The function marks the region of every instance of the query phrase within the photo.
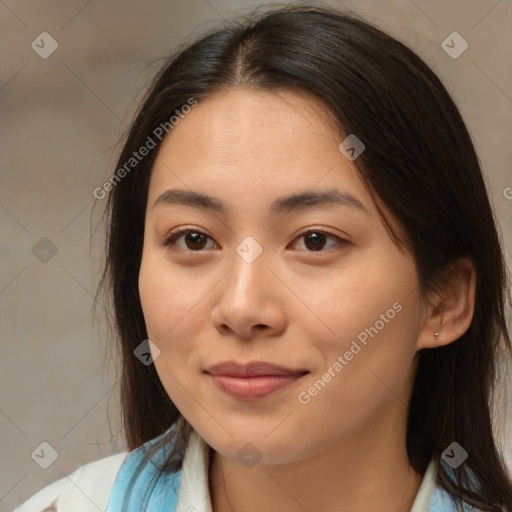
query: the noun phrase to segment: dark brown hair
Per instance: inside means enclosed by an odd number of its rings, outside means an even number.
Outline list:
[[[373,198],[378,197],[401,222],[408,239],[400,240],[380,211],[398,247],[404,246],[414,254],[423,296],[439,287],[444,272],[462,256],[472,259],[477,273],[475,314],[468,331],[456,341],[444,347],[421,350],[410,406],[406,441],[409,463],[422,473],[433,456],[440,462],[442,452],[455,440],[469,453],[468,462],[482,489],[470,489],[466,464],[458,467],[454,481],[441,463],[438,480],[444,489],[484,511],[498,511],[512,503],[512,484],[493,434],[490,408],[494,394],[499,347],[511,348],[505,314],[509,300],[508,281],[498,233],[477,156],[470,135],[452,98],[432,70],[409,48],[357,16],[322,7],[298,5],[267,10],[226,24],[180,49],[170,57],[154,79],[129,130],[116,169],[124,165],[160,124],[165,123],[193,97],[197,100],[225,89],[240,87],[267,91],[306,90],[324,100],[346,134],[355,134],[367,147],[356,161],[362,179]],[[191,428],[169,398],[158,377],[154,365],[144,366],[134,355],[134,350],[147,336],[138,289],[148,185],[158,146],[113,186],[106,211],[108,248],[102,286],[110,292],[122,361],[121,393],[123,420],[130,451],[167,431],[173,425],[179,425],[176,447],[180,454],[172,470],[178,469]]]

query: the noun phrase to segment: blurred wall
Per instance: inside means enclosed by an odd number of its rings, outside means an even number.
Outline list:
[[[101,201],[93,208],[93,191],[115,170],[115,145],[131,117],[141,91],[156,68],[152,61],[166,54],[170,49],[220,22],[262,2],[218,0],[187,0],[111,1],[89,0],[58,1],[0,0],[0,124],[0,226],[1,230],[0,305],[1,330],[0,387],[0,511],[10,510],[45,485],[74,471],[78,466],[124,449],[119,420],[116,363],[108,357],[103,305],[92,317],[92,306],[102,261]],[[456,100],[474,138],[510,257],[512,238],[512,145],[510,141],[512,113],[512,5],[510,0],[397,0],[391,1],[365,0],[328,3],[355,10],[408,44],[436,71]],[[452,56],[441,45],[454,30],[463,37],[450,44]],[[57,454],[58,458],[46,469],[42,468]],[[512,461],[512,453],[507,443],[507,458]]]

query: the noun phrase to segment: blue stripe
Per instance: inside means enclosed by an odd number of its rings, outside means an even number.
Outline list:
[[[171,474],[162,471],[162,467],[168,456],[171,444],[164,445],[155,452],[150,454],[149,449],[166,434],[170,431],[168,431],[128,454],[121,467],[111,492],[106,512],[174,512],[177,506],[179,489],[181,482],[181,470]]]
[[[120,469],[109,498],[109,502],[105,512],[175,512],[178,502],[178,497],[182,475],[182,470],[174,473],[162,472],[162,467],[166,461],[173,446],[173,442],[168,442],[152,452],[151,448],[164,436],[168,435],[172,427],[168,431],[131,452],[125,459]],[[457,512],[455,498],[436,482],[429,505],[428,512]],[[462,509],[466,512],[476,511],[476,509],[465,502]],[[454,471],[441,460],[441,462],[454,479]]]
[[[456,498],[441,487],[439,483],[436,483],[431,498],[428,510],[428,512],[458,512],[459,510],[456,504]],[[453,482],[456,482],[456,477],[455,470],[441,457],[439,461],[446,471]],[[470,468],[467,467],[471,483],[471,488],[480,492],[482,492],[482,488],[477,482],[477,480],[473,472]],[[462,508],[463,512],[479,512],[476,508],[466,502],[462,501]]]

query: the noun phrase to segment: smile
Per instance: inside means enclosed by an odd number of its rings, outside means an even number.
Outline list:
[[[212,380],[219,389],[232,396],[248,400],[256,400],[267,396],[274,392],[287,386],[291,383],[301,378],[303,375],[289,375],[287,376],[273,376],[243,377],[211,376]]]

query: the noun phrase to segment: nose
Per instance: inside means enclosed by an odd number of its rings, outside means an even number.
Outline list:
[[[212,312],[212,320],[215,327],[221,334],[225,335],[231,333],[246,340],[256,337],[269,337],[281,335],[286,328],[287,320],[284,307],[286,296],[286,290],[280,280],[275,277],[275,270],[271,270],[268,265],[270,262],[264,250],[261,255],[250,263],[246,261],[235,252],[233,259],[233,266],[222,281],[217,289],[218,297],[217,302]]]

